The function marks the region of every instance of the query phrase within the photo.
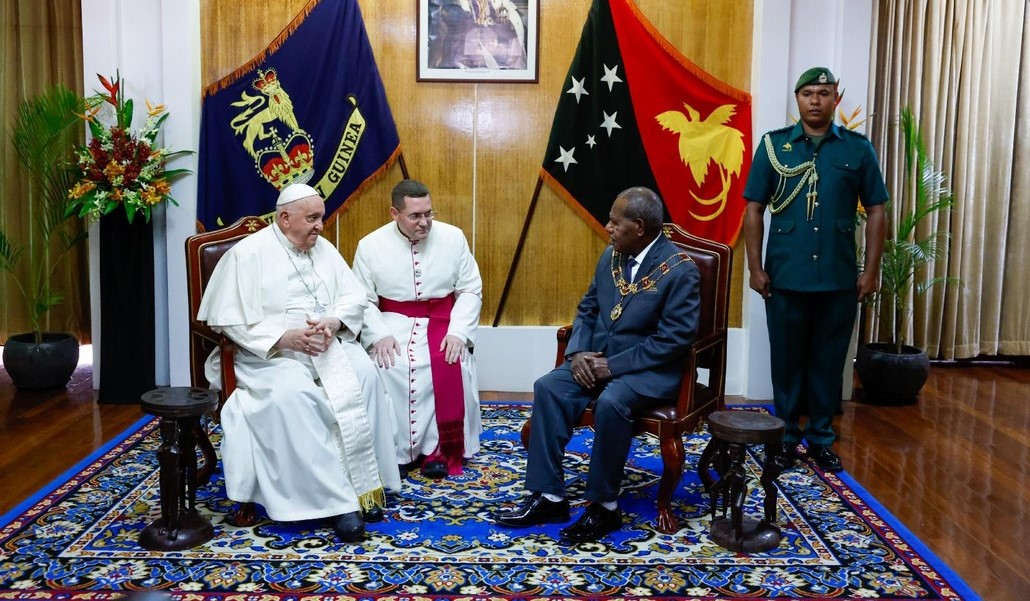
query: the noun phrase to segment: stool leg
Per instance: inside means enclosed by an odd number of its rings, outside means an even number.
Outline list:
[[[203,466],[199,468],[196,473],[196,486],[202,486],[209,483],[214,472],[217,461],[217,457],[216,452],[211,442],[206,429],[203,425],[201,418],[197,418],[194,427],[194,437],[202,453],[204,459]]]
[[[162,444],[158,451],[158,457],[160,470],[159,489],[162,520],[164,527],[164,535],[172,540],[176,539],[179,526],[180,484],[180,452],[177,421],[173,419],[162,418],[160,425]]]
[[[196,505],[196,495],[198,462],[195,432],[199,425],[199,418],[184,418],[183,423],[180,428],[182,440],[183,465],[182,482],[181,481],[183,511],[194,512]]]
[[[731,513],[732,523],[737,541],[743,540],[743,508],[747,490],[744,466],[745,445],[736,443],[729,444],[730,469],[726,479],[730,482],[729,493],[731,504]]]
[[[703,485],[710,498],[710,511],[712,519],[716,518],[718,501],[725,491],[728,484],[725,480],[725,476],[728,470],[728,462],[726,458],[726,442],[713,437],[703,451],[699,460],[698,471]],[[717,479],[712,478],[711,471],[715,472]],[[724,516],[726,508],[724,504],[723,510]]]

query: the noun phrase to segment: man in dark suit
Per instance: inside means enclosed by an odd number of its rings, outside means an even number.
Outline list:
[[[602,253],[589,288],[579,305],[564,363],[536,381],[525,487],[533,493],[521,506],[494,514],[496,524],[513,527],[569,521],[570,517],[562,465],[564,451],[577,421],[589,403],[594,400],[595,436],[585,494],[591,503],[575,523],[561,530],[562,541],[576,543],[596,540],[620,528],[622,519],[617,503],[624,467],[632,439],[632,418],[639,410],[667,404],[675,397],[681,378],[681,359],[696,336],[700,310],[699,271],[690,258],[662,235],[663,208],[661,199],[650,188],[634,187],[620,193],[613,204],[606,227],[611,245]]]

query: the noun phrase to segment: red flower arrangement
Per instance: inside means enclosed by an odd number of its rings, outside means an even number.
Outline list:
[[[130,129],[133,112],[133,101],[125,99],[119,75],[110,80],[98,74],[106,93],[99,93],[85,99],[84,113],[79,116],[88,122],[92,140],[76,152],[80,178],[68,193],[70,201],[66,213],[70,215],[89,216],[96,219],[122,206],[130,223],[138,212],[149,222],[153,207],[166,200],[177,207],[177,203],[170,195],[170,179],[191,172],[187,169],[166,169],[167,162],[172,158],[190,153],[190,151],[173,151],[155,147],[155,141],[162,125],[168,116],[162,104],[153,105],[147,100],[148,117],[142,128],[135,130]],[[109,104],[113,109],[115,123],[109,126],[101,123],[97,115]]]

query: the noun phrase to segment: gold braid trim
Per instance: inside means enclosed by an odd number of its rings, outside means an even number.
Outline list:
[[[788,207],[800,192],[803,186],[807,183],[809,188],[806,194],[807,206],[807,220],[812,221],[818,196],[817,186],[818,178],[814,160],[807,161],[794,167],[787,167],[778,160],[770,137],[767,133],[764,137],[764,145],[771,165],[780,177],[776,189],[773,194],[769,205],[771,214],[778,214]],[[801,176],[797,184],[785,200],[780,201],[786,187],[787,178]]]

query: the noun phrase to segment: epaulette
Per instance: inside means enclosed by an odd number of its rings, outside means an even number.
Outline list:
[[[846,127],[840,126],[838,124],[838,130],[842,132],[842,137],[849,135],[861,138],[866,140],[869,138],[866,135],[858,131],[853,130]]]

